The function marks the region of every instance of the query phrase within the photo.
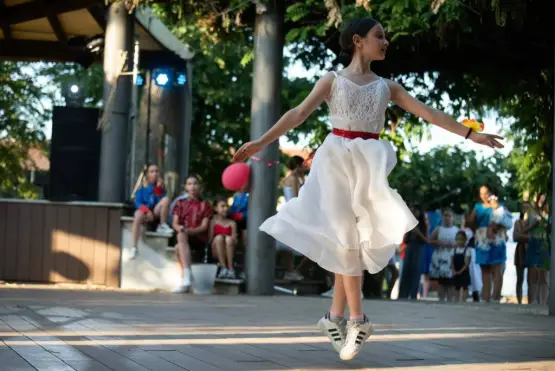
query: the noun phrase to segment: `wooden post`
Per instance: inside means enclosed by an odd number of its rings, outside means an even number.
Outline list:
[[[104,115],[101,123],[103,132],[102,137],[99,182],[99,200],[103,202],[123,202],[126,198],[126,173],[128,134],[127,127],[131,100],[132,74],[118,75],[122,72],[131,72],[133,65],[133,37],[134,23],[132,17],[127,10],[123,2],[113,4],[108,8],[108,12],[105,39],[104,64]]]
[[[251,115],[251,139],[257,139],[277,122],[280,115],[280,96],[283,62],[283,45],[284,41],[283,28],[284,17],[282,0],[269,0],[264,6],[258,5],[254,31],[255,49]],[[259,230],[259,226],[276,211],[278,169],[276,165],[267,166],[272,162],[277,161],[279,157],[279,143],[274,142],[257,155],[263,161],[252,161],[252,187],[249,198],[248,223],[248,243],[246,261],[247,293],[253,295],[272,295],[274,291],[275,259],[275,240]]]
[[[551,221],[550,219],[551,227],[550,246],[551,252],[550,261],[549,294],[549,298],[548,302],[549,308],[549,316],[555,316],[555,223],[553,217],[555,214],[555,194],[554,196],[555,188],[555,115],[554,117],[554,127],[552,139],[552,158],[551,165],[552,169],[551,188],[551,204],[550,211]],[[554,45],[554,55],[555,53],[555,43]],[[554,93],[555,96],[555,90]]]
[[[181,103],[176,109],[181,109],[182,111],[180,116],[182,120],[180,123],[181,124],[176,130],[178,137],[177,143],[178,163],[178,171],[179,175],[178,182],[178,191],[184,182],[189,170],[190,146],[190,140],[192,120],[192,86],[193,70],[192,63],[189,59],[186,64],[186,69],[187,81],[185,87],[184,85],[180,92],[182,98]]]

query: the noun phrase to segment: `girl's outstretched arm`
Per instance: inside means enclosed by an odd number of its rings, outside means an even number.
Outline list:
[[[311,92],[304,100],[301,104],[285,113],[274,126],[258,139],[244,144],[234,155],[233,161],[242,161],[258,152],[265,146],[273,142],[290,130],[302,124],[312,113],[329,95],[332,83],[335,78],[333,72],[329,72],[318,80]]]
[[[391,100],[405,110],[427,121],[448,131],[463,137],[467,135],[469,129],[456,121],[455,119],[441,111],[428,106],[413,97],[399,84],[390,80],[386,80],[391,92]],[[496,139],[504,139],[496,135],[479,133],[472,131],[468,138],[476,143],[488,146],[492,148],[501,148],[505,147]]]

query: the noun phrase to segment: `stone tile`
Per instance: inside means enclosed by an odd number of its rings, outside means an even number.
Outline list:
[[[374,323],[376,331],[357,360],[342,362],[326,339],[315,327],[316,320],[328,309],[329,301],[321,298],[277,296],[273,297],[173,295],[161,293],[98,292],[49,290],[0,289],[0,368],[10,366],[10,370],[75,370],[79,371],[138,370],[154,370],[167,371],[190,370],[212,371],[219,370],[308,370],[477,371],[555,370],[555,318],[545,316],[543,309],[528,310],[509,305],[459,305],[364,300],[364,309]]]

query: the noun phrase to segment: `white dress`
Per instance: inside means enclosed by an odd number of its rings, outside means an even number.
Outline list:
[[[451,263],[454,252],[454,248],[440,245],[434,248],[431,260],[429,275],[430,279],[448,279],[452,278],[452,268]],[[455,226],[447,227],[439,226],[437,240],[448,242],[456,242],[456,235],[459,230],[459,228]]]
[[[330,133],[318,150],[313,160],[310,173],[298,196],[281,207],[278,213],[264,222],[259,228],[276,239],[298,251],[330,272],[351,276],[361,276],[363,269],[375,274],[382,270],[394,254],[396,246],[401,243],[405,233],[413,229],[418,223],[398,193],[389,187],[387,177],[396,164],[396,153],[389,142],[379,140],[347,139]],[[382,131],[385,121],[385,112],[390,99],[390,90],[385,80],[381,79],[361,86],[334,73],[335,77],[327,100],[330,110],[330,120],[334,128],[345,130],[378,133]]]

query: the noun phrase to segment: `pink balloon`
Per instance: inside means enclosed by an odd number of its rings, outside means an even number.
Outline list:
[[[226,168],[222,174],[222,183],[225,188],[232,191],[239,191],[248,183],[250,174],[250,170],[249,166],[245,163],[233,163]]]

